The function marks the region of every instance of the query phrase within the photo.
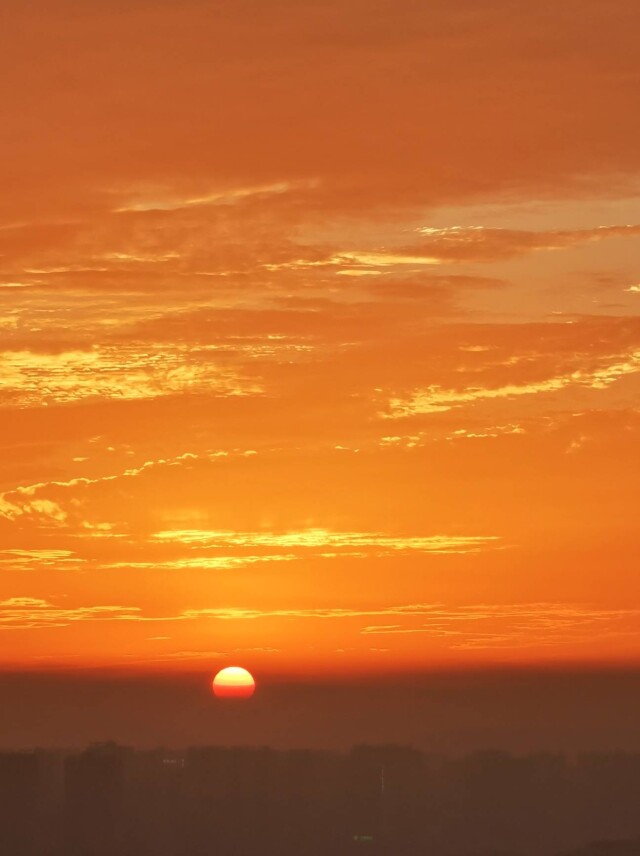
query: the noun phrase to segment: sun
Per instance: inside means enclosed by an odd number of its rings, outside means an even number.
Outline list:
[[[244,699],[249,698],[254,694],[255,688],[255,680],[249,671],[241,667],[233,666],[229,666],[219,671],[212,680],[212,689],[217,698],[229,698]]]

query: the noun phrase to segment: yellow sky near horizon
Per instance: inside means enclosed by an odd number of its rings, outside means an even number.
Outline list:
[[[364,673],[497,664],[640,662],[638,499],[640,408],[640,196],[638,4],[624,0],[521,3],[513,0],[380,0],[185,2],[7,1],[0,13],[3,127],[0,142],[0,656],[0,668],[196,668],[239,662],[264,674]]]

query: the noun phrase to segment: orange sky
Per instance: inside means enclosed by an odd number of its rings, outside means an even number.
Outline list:
[[[221,0],[93,0],[4,0],[0,14],[2,126],[0,137],[0,667],[219,668],[235,661],[265,675],[383,672],[493,664],[640,662],[637,508],[640,368],[640,62],[637,49],[640,8],[636,0],[379,0]]]

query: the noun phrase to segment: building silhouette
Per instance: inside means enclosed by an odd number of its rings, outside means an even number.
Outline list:
[[[306,750],[281,751],[265,747],[195,747],[182,751],[168,750],[138,751],[106,742],[78,752],[0,752],[0,856],[264,856],[354,856],[594,856],[640,856],[640,754],[590,753],[573,759],[555,754],[516,756],[496,751],[478,752],[459,758],[431,756],[403,746],[357,746],[347,753]]]
[[[129,814],[127,807],[128,763],[133,753],[129,750],[111,743],[94,744],[80,754],[71,755],[65,759],[63,842],[64,852],[72,856],[109,856],[126,848]]]
[[[0,753],[0,853],[15,856],[37,856],[45,851],[56,834],[60,815],[62,782],[61,758],[57,754],[38,751]]]

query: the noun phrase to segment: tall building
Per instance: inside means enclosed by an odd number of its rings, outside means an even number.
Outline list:
[[[422,830],[420,799],[423,787],[423,755],[410,747],[390,745],[354,747],[349,758],[351,830],[352,849],[361,852],[374,852],[378,854],[397,851],[410,852],[418,846],[418,836]]]
[[[38,821],[40,794],[40,774],[37,756],[33,753],[3,753],[0,757],[0,853],[10,853],[14,856],[30,856],[36,849],[36,833]]]
[[[192,843],[186,851],[195,855],[210,852],[211,842],[215,842],[216,853],[231,854],[263,848],[265,840],[271,837],[274,818],[272,810],[275,752],[266,748],[231,747],[203,747],[188,751],[185,763],[183,800],[184,818],[184,839]]]
[[[126,794],[128,763],[132,755],[131,751],[113,744],[94,744],[81,754],[67,756],[65,764],[64,813],[64,852],[70,856],[110,856],[117,852],[122,852],[127,836],[130,817],[127,811]]]

